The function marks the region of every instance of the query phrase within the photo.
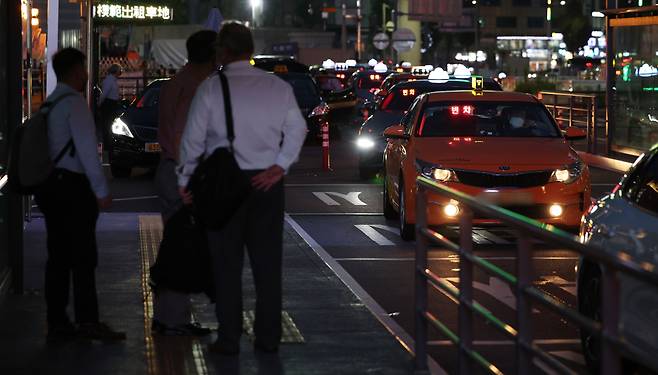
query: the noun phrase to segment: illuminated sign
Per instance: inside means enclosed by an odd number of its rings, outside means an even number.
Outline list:
[[[460,106],[462,107],[455,105],[449,107],[451,115],[456,116],[461,114],[464,115],[473,115],[474,113],[474,107],[469,105]]]
[[[402,95],[405,96],[415,96],[415,89],[403,89],[402,91]]]
[[[106,3],[93,5],[92,16],[97,19],[116,20],[160,20],[169,21],[173,20],[173,8],[165,6],[145,5],[110,4],[109,4]]]

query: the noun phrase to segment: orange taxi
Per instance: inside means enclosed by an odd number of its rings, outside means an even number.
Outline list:
[[[384,180],[384,214],[388,219],[399,218],[401,235],[406,241],[414,238],[416,181],[417,176],[423,175],[468,194],[486,199],[498,205],[535,219],[571,230],[577,230],[582,215],[590,201],[591,188],[588,168],[569,144],[569,140],[583,139],[586,132],[576,128],[569,128],[563,133],[542,103],[532,96],[520,93],[492,91],[452,91],[423,94],[417,98],[399,124],[385,129],[387,144],[384,154],[385,173]],[[458,203],[437,195],[429,197],[428,224],[437,226],[458,223],[460,208]],[[482,224],[497,223],[489,219],[476,217],[474,222]]]

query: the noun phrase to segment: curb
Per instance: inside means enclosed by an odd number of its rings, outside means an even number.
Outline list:
[[[587,165],[594,167],[603,169],[614,172],[621,173],[625,173],[632,165],[632,163],[626,162],[619,160],[607,157],[592,154],[580,151],[577,151],[579,155]]]

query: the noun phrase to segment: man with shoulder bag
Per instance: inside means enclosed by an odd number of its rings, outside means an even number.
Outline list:
[[[85,67],[85,55],[77,49],[65,48],[56,53],[53,58],[53,67],[58,81],[55,89],[45,102],[53,103],[47,116],[48,149],[54,168],[45,182],[34,189],[35,199],[45,218],[48,256],[45,279],[45,294],[47,305],[48,339],[82,338],[106,340],[125,340],[125,333],[115,331],[106,324],[99,321],[99,316],[95,277],[95,269],[97,265],[97,247],[95,233],[99,210],[109,208],[111,201],[109,190],[98,155],[94,121],[85,99],[81,94],[86,86],[88,77]],[[71,278],[73,287],[75,320],[77,327],[72,324],[67,315],[67,308]]]
[[[281,337],[282,275],[282,254],[284,207],[284,192],[283,177],[286,171],[297,159],[306,135],[306,124],[298,106],[291,86],[276,76],[251,66],[249,62],[254,49],[251,31],[239,22],[230,21],[223,24],[217,39],[218,58],[224,67],[218,74],[204,82],[199,88],[191,106],[181,144],[181,156],[178,171],[179,191],[185,203],[192,204],[200,219],[208,229],[208,239],[213,263],[216,292],[216,313],[219,325],[218,338],[209,350],[226,355],[239,354],[242,329],[242,271],[245,246],[249,256],[257,294],[254,347],[264,352],[277,352]]]

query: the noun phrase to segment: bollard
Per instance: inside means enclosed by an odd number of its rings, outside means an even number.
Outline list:
[[[322,141],[322,165],[323,171],[327,171],[331,170],[330,165],[329,142],[329,123],[326,121],[324,121],[321,127]]]

